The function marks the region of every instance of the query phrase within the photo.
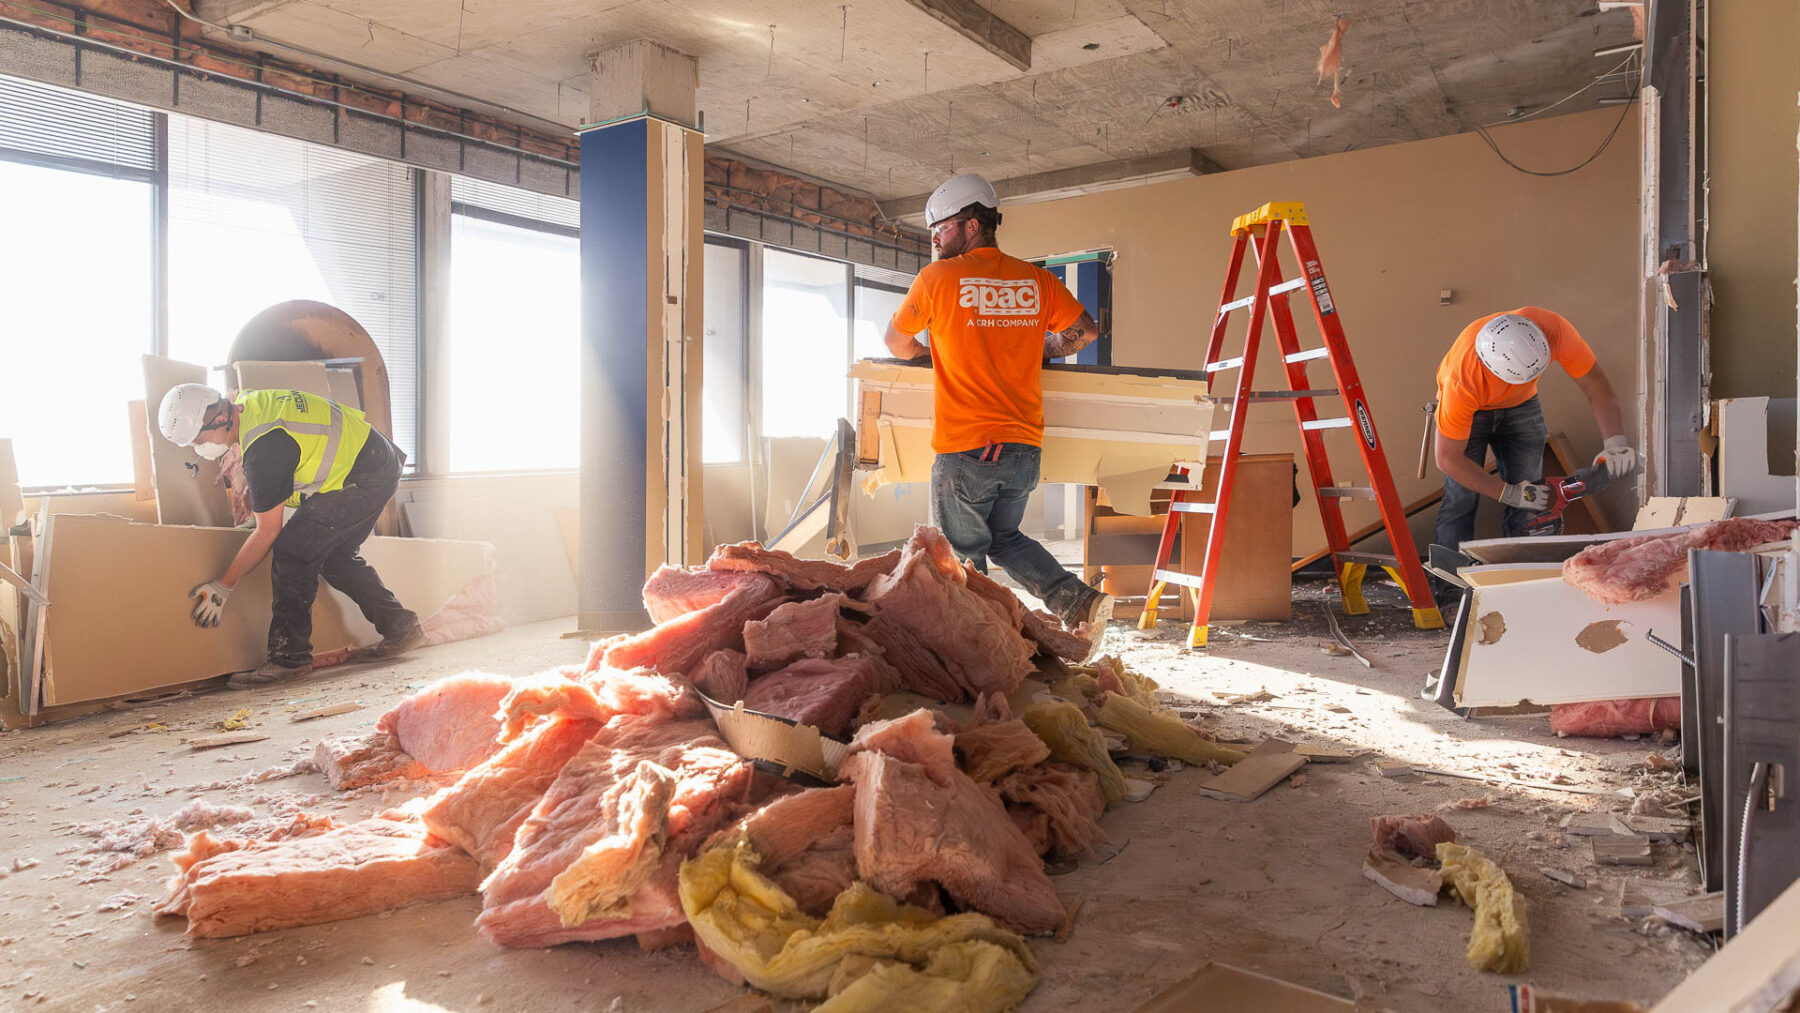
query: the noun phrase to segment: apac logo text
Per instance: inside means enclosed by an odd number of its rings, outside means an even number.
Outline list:
[[[966,309],[974,309],[978,316],[1035,316],[1039,310],[1039,293],[1036,281],[1032,279],[1014,280],[967,278],[960,281],[959,306]]]

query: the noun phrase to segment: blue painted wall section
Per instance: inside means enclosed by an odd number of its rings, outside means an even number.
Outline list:
[[[648,119],[637,119],[581,133],[580,222],[582,352],[581,356],[582,438],[578,606],[583,628],[613,631],[645,628],[650,624],[640,599],[646,553],[648,397],[647,380],[649,237],[648,226]],[[529,438],[532,416],[528,398],[515,424],[522,438]]]

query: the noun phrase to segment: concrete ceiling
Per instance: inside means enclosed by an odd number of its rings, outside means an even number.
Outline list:
[[[1083,173],[1111,178],[1171,161],[1229,169],[1450,134],[1544,108],[1594,80],[1623,57],[1595,58],[1593,50],[1631,41],[1627,11],[1598,12],[1592,0],[1111,0],[270,0],[197,0],[203,17],[571,126],[587,120],[589,53],[620,42],[648,38],[697,57],[706,139],[712,145],[889,200],[925,193],[953,171],[980,171],[997,180],[1033,177],[1078,190]],[[1331,82],[1315,83],[1315,63],[1339,13],[1352,19],[1343,46],[1343,107],[1330,106]],[[1627,94],[1629,82],[1616,77],[1555,108],[1556,114],[1592,109],[1599,97]],[[1029,70],[1019,70],[1017,54],[981,39],[1020,40],[1029,36]]]

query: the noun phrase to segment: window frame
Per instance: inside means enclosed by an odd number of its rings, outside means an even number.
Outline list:
[[[752,262],[760,263],[760,253],[751,247],[761,245],[739,238],[709,231],[703,234],[703,245],[738,250],[741,264],[738,303],[743,323],[740,351],[741,370],[738,379],[744,390],[739,424],[743,449],[736,460],[703,462],[702,468],[733,468],[751,465],[756,459],[754,445],[759,429],[760,372],[752,368],[760,351],[760,297],[753,301],[751,294],[753,275],[758,286],[761,282],[761,270],[752,271]],[[708,373],[702,372],[702,386],[709,380]],[[753,308],[758,315],[752,318]]]

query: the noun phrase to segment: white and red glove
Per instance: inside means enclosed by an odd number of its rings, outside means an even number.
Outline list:
[[[1638,465],[1638,455],[1623,435],[1606,437],[1603,444],[1603,451],[1596,459],[1596,463],[1603,461],[1606,465],[1610,478],[1615,480],[1631,473]]]

